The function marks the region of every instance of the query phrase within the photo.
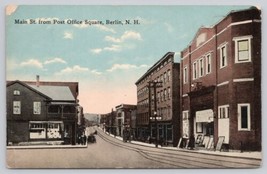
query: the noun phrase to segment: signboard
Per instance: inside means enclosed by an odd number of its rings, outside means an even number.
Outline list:
[[[196,121],[197,123],[204,122],[213,122],[213,116],[214,118],[213,114],[213,110],[212,109],[208,109],[208,110],[197,111],[196,114]]]
[[[224,136],[220,136],[219,135],[218,140],[216,147],[216,151],[220,151],[222,147],[222,145],[224,141],[225,137]]]

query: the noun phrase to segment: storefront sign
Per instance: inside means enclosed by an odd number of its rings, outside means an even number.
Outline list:
[[[214,118],[213,120],[214,115],[213,117],[213,111],[212,109],[208,109],[208,110],[197,111],[196,114],[196,121],[197,123],[204,122],[213,122]]]

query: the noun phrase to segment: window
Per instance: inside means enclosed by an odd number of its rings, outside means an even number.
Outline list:
[[[201,122],[197,122],[196,125],[196,133],[203,133],[203,123]]]
[[[211,72],[211,54],[207,54],[206,57],[206,74],[210,74]]]
[[[183,80],[184,84],[186,84],[188,80],[188,73],[187,66],[184,67]]]
[[[164,90],[164,100],[166,100],[167,94],[167,90],[165,88]]]
[[[33,114],[41,114],[41,102],[33,102]]]
[[[199,77],[202,77],[204,74],[204,60],[202,57],[199,61]]]
[[[169,86],[168,88],[168,99],[172,98],[171,97],[171,91]]]
[[[188,120],[189,118],[189,112],[187,111],[183,111],[183,120]]]
[[[242,104],[238,104],[238,130],[245,130],[250,131],[250,104],[248,103],[244,103]]]
[[[14,90],[13,93],[13,95],[20,95],[20,91],[18,90]]]
[[[235,40],[235,63],[239,63],[250,62],[251,60],[251,42],[252,36],[244,36],[240,37],[233,38],[234,42]]]
[[[227,66],[227,55],[226,44],[224,44],[224,45],[220,47],[220,68],[223,68]]]
[[[219,119],[229,118],[229,105],[222,105],[224,106],[219,106],[218,109],[219,115]]]
[[[171,73],[169,69],[167,72],[167,81],[170,81],[171,79]]]
[[[62,110],[60,106],[58,105],[50,105],[48,108],[48,113],[56,114],[61,113],[61,109]]]
[[[167,74],[168,73],[164,72],[164,83],[168,82],[167,81]]]
[[[195,78],[196,80],[198,76],[197,69],[197,62],[196,60],[193,64],[193,81]]]
[[[13,101],[13,114],[14,114],[18,115],[21,114],[21,102],[19,101]]]

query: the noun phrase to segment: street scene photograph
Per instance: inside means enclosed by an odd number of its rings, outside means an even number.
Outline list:
[[[262,165],[262,90],[261,86],[262,62],[262,12],[260,6],[242,5],[186,5],[139,5],[133,6],[125,5],[7,5],[5,11],[6,113],[6,152],[6,168],[11,169],[234,169],[259,169]]]

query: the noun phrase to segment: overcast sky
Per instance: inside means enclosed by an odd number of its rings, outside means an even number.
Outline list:
[[[183,49],[190,43],[200,26],[212,26],[227,15],[232,10],[237,10],[249,8],[249,6],[9,6],[6,10],[6,72],[7,80],[35,80],[36,74],[40,75],[40,81],[75,81],[79,82],[79,97],[80,103],[84,108],[84,113],[105,113],[110,112],[112,108],[122,103],[131,104],[136,104],[136,89],[135,82],[157,61],[169,51],[176,52],[175,60],[179,62],[179,53]],[[122,21],[123,24],[113,25],[106,25],[106,20],[113,20]],[[89,25],[84,23],[85,20],[96,22],[97,21],[103,21],[103,25]],[[138,20],[140,25],[126,25],[124,20]],[[38,21],[51,21],[53,24],[30,24],[29,23],[31,19],[38,23]],[[67,21],[83,21],[82,24],[67,24]],[[28,24],[14,24],[16,20],[27,21]],[[66,24],[54,24],[52,20],[63,21]]]

